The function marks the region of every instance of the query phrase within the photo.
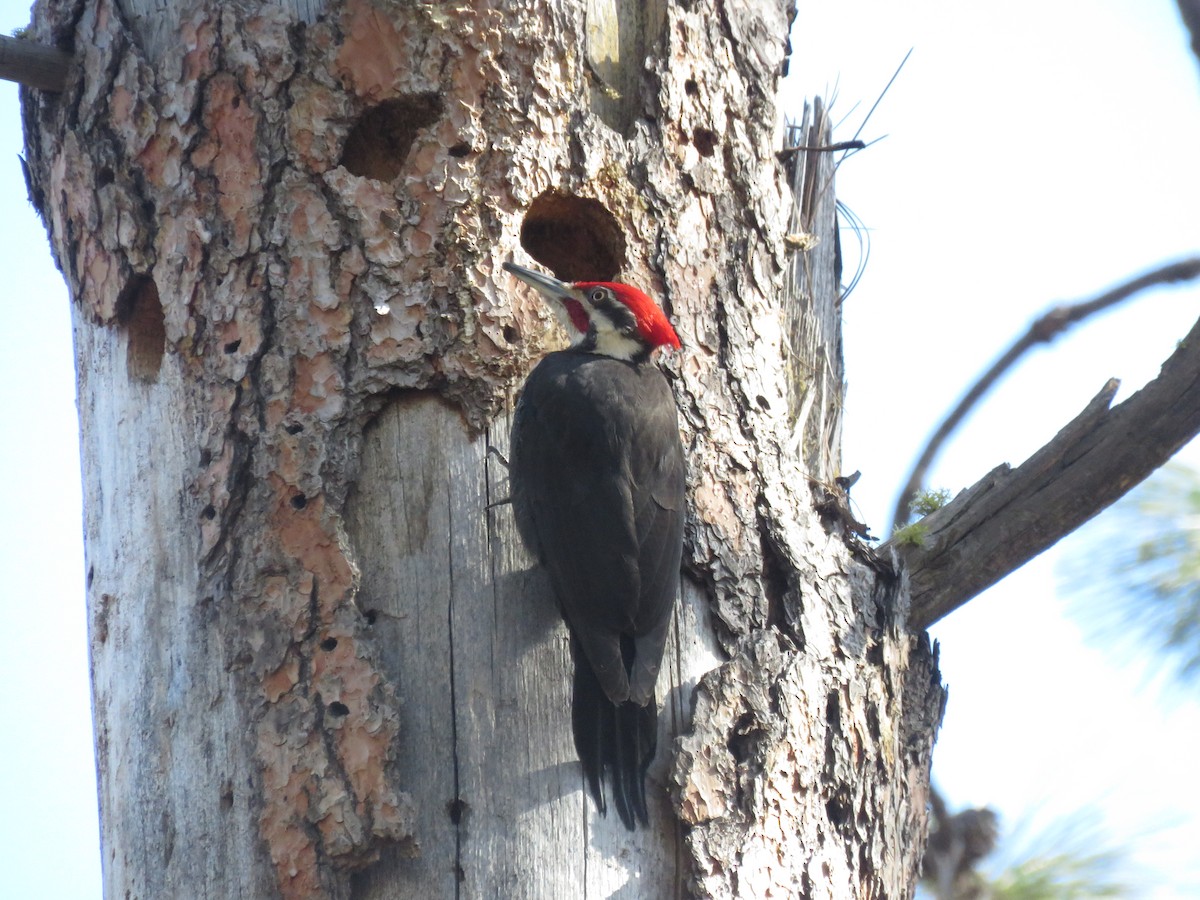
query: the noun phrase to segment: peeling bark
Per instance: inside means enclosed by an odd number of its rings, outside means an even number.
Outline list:
[[[787,4],[649,4],[639,16],[619,3],[443,6],[362,0],[258,6],[55,0],[38,5],[31,34],[43,43],[74,47],[78,62],[61,96],[24,94],[31,188],[72,295],[80,388],[92,652],[106,891],[111,896],[175,896],[183,884],[212,896],[607,896],[621,889],[647,896],[740,896],[769,890],[809,896],[910,897],[919,870],[929,758],[943,697],[928,642],[907,635],[905,585],[883,583],[813,511],[808,480],[835,474],[840,372],[831,180],[821,181],[805,227],[827,243],[802,257],[819,277],[799,282],[786,242],[791,195],[778,151],[773,97],[792,11]],[[540,303],[502,276],[500,261],[529,255],[565,278],[621,276],[650,290],[670,314],[687,350],[665,363],[680,405],[690,464],[685,586],[663,688],[665,709],[652,828],[633,837],[589,808],[568,740],[566,643],[541,578],[518,545],[489,443],[504,448],[510,399],[524,372],[555,341]],[[800,307],[783,303],[791,281],[802,285]]]

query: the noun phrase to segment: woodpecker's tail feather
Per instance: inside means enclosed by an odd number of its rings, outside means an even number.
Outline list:
[[[656,752],[658,709],[654,699],[643,707],[631,701],[615,704],[606,696],[584,653],[573,637],[572,644],[575,667],[572,702],[572,718],[575,743],[589,790],[601,814],[607,815],[606,783],[611,790],[613,803],[622,822],[631,831],[636,830],[637,822],[648,825],[648,813],[645,794],[645,776]]]

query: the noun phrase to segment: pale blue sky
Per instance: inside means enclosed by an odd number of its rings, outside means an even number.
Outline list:
[[[0,895],[16,898],[96,898],[100,896],[98,833],[90,722],[77,421],[74,404],[74,368],[66,290],[50,259],[45,232],[28,203],[18,158],[22,145],[16,85],[0,81],[0,215],[4,236],[0,249],[2,327],[0,331],[0,421],[5,422],[0,449],[0,469],[7,477],[0,513],[0,621],[9,640],[0,657],[0,791],[5,811],[0,820]],[[7,33],[28,21],[28,3],[0,0],[0,31]]]
[[[845,305],[849,385],[844,456],[847,468],[864,471],[854,495],[868,521],[881,532],[899,483],[926,435],[971,379],[1044,308],[1056,301],[1082,299],[1146,268],[1199,250],[1200,75],[1170,0],[1019,0],[1001,6],[929,0],[904,3],[801,0],[792,68],[799,91],[839,86],[834,112],[848,118],[835,137],[848,138],[909,47],[915,53],[862,136],[889,138],[841,165],[838,194],[872,230],[872,256],[862,283]],[[0,892],[18,898],[98,898],[99,863],[89,711],[73,364],[66,292],[50,260],[43,231],[27,204],[17,158],[21,144],[15,86],[0,83],[0,262],[6,282],[0,363],[0,411],[8,440],[0,442],[0,470],[11,476],[0,509],[0,616],[7,640],[0,656],[0,792],[7,812],[0,820]],[[936,627],[951,699],[935,757],[935,776],[953,803],[994,804],[1012,821],[1031,811],[1046,816],[1094,806],[1117,842],[1132,841],[1148,897],[1200,896],[1198,788],[1194,749],[1200,741],[1200,704],[1185,695],[1167,703],[1142,672],[1088,646],[1054,594],[1053,551]],[[1200,313],[1200,290],[1159,291],[1035,354],[974,416],[932,475],[937,484],[958,490],[1003,460],[1018,464],[1077,412],[1111,375],[1131,389],[1146,381]],[[0,0],[0,31],[25,24],[27,3]],[[799,115],[799,92],[787,104]]]

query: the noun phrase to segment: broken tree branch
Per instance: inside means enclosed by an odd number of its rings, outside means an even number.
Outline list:
[[[799,152],[834,152],[853,149],[865,149],[866,143],[861,140],[850,140],[821,145],[798,145],[788,146],[776,155],[782,161]]]
[[[1200,0],[1177,0],[1182,19],[1191,36],[1191,47],[1194,54],[1200,59]]]
[[[1002,464],[941,509],[920,520],[920,541],[890,540],[879,551],[894,551],[909,573],[911,592],[910,622],[914,629],[925,629],[1049,547],[1125,494],[1167,460],[1200,431],[1200,320],[1164,364],[1158,377],[1117,407],[1109,408],[1119,383],[1112,379],[1072,422],[1016,470]]]
[[[71,55],[57,48],[18,38],[0,35],[0,79],[16,82],[37,89],[50,92],[61,92],[64,88],[71,61]]]
[[[1069,327],[1146,289],[1157,285],[1189,280],[1200,277],[1200,257],[1186,259],[1160,267],[1135,278],[1089,301],[1053,308],[1037,319],[1023,336],[1016,341],[970,389],[932,435],[913,468],[899,497],[893,516],[893,529],[903,526],[909,520],[913,500],[924,483],[927,472],[945,442],[971,410],[1005,373],[1030,349],[1038,344],[1050,342]]]

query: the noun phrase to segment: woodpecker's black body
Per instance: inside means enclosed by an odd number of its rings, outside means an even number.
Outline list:
[[[524,542],[545,566],[570,633],[575,670],[572,701],[573,736],[589,789],[602,813],[606,811],[605,782],[609,784],[616,811],[629,829],[647,821],[644,779],[656,749],[657,715],[655,687],[679,583],[684,513],[685,468],[674,399],[665,376],[650,359],[651,344],[628,360],[596,353],[586,334],[577,347],[547,355],[529,375],[514,417],[509,475],[517,526]]]

